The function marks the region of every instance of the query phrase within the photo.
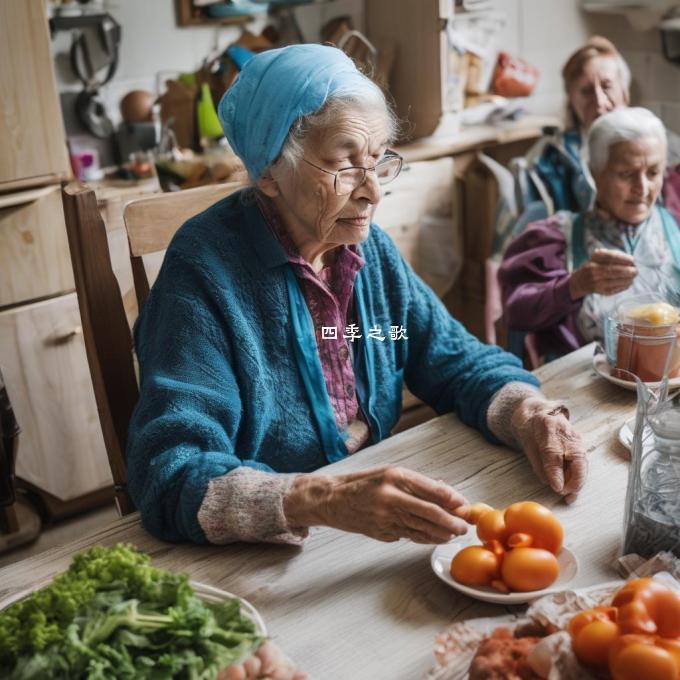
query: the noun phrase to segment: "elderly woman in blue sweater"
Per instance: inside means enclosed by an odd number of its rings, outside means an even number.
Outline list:
[[[402,258],[392,241],[370,218],[385,185],[401,171],[401,157],[388,149],[397,127],[381,91],[338,49],[317,45],[298,45],[253,56],[218,106],[227,139],[246,165],[254,186],[225,199],[188,221],[176,234],[134,332],[141,377],[140,399],[131,423],[128,450],[129,488],[148,530],[165,540],[225,543],[238,540],[301,543],[312,526],[328,526],[389,542],[405,538],[422,543],[441,543],[465,531],[465,523],[452,513],[465,499],[447,484],[401,467],[370,468],[355,474],[336,475],[316,471],[388,436],[400,417],[403,384],[439,413],[453,412],[491,441],[525,450],[535,472],[570,502],[585,480],[585,452],[563,406],[543,398],[536,379],[512,356],[471,337]]]

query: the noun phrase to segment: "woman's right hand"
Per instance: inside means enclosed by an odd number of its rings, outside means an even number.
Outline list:
[[[231,666],[221,671],[217,676],[217,680],[307,680],[307,675],[295,669],[292,663],[274,643],[267,641],[242,663]]]
[[[588,262],[571,274],[569,281],[569,290],[571,299],[575,301],[593,293],[604,295],[614,295],[627,289],[632,283],[637,273],[633,256],[619,251],[604,249],[596,249]]]
[[[307,474],[300,475],[296,478],[284,500],[284,512],[290,526],[328,526],[345,531],[362,534],[378,540],[392,542],[404,537],[423,544],[438,544],[448,542],[452,537],[466,533],[467,524],[461,519],[452,515],[452,511],[466,503],[465,499],[451,487],[442,481],[435,481],[417,472],[401,467],[385,466],[339,476]]]

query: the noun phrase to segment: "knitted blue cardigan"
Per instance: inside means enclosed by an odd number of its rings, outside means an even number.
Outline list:
[[[241,466],[272,472],[310,472],[346,454],[341,447],[333,449],[322,436],[324,410],[331,407],[311,391],[309,383],[324,384],[318,354],[304,366],[304,347],[316,346],[311,321],[300,329],[300,290],[293,290],[286,256],[255,204],[240,192],[220,201],[184,224],[171,242],[159,275],[135,327],[135,344],[140,367],[140,398],[130,423],[127,455],[129,490],[148,531],[165,540],[207,541],[196,517],[210,480]],[[485,345],[466,332],[404,260],[389,237],[374,224],[361,248],[366,263],[357,277],[354,301],[361,321],[383,329],[384,343],[366,337],[368,328],[359,327],[363,338],[354,349],[359,404],[370,426],[372,443],[388,436],[400,416],[403,384],[439,413],[455,411],[464,422],[480,430],[490,441],[496,441],[486,425],[486,413],[492,397],[503,385],[514,380],[539,385],[535,377],[521,368],[518,359],[496,347]],[[390,326],[404,326],[408,339],[390,340]]]

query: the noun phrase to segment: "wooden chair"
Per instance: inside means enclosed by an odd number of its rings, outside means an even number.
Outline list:
[[[75,182],[65,186],[63,193],[64,211],[88,361],[106,449],[113,477],[116,502],[120,513],[124,515],[134,511],[134,505],[128,493],[125,457],[129,421],[138,398],[138,388],[134,365],[132,335],[126,316],[120,289],[112,267],[105,225],[98,209],[95,192],[86,185]],[[146,300],[164,252],[178,228],[188,219],[221,199],[245,186],[241,181],[217,185],[211,185],[174,193],[159,194],[135,200],[126,205],[124,213],[136,297],[140,311]],[[403,415],[393,432],[398,432],[426,421],[437,414],[404,389]]]
[[[129,421],[139,394],[134,366],[132,336],[125,313],[120,289],[112,267],[105,225],[98,209],[96,193],[86,185],[74,181],[63,189],[63,200],[67,231],[86,349],[103,436],[114,482],[115,497],[121,516],[134,511],[134,505],[128,493],[125,457]],[[135,291],[140,310],[148,295],[149,279],[145,265],[145,257],[163,253],[177,230],[187,219],[244,186],[240,181],[218,185],[212,185],[169,194],[160,194],[131,202],[125,207],[124,217],[128,238]]]

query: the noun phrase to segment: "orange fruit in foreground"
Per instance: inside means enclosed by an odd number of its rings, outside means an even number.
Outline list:
[[[618,653],[613,655],[610,664],[610,671],[614,680],[678,680],[679,671],[671,653],[660,647],[639,642],[634,642],[621,649]]]
[[[612,621],[604,618],[594,620],[582,627],[573,638],[572,647],[579,660],[586,665],[599,668],[606,668],[608,662],[610,645],[619,637],[619,627]]]
[[[575,638],[580,630],[588,624],[594,621],[611,621],[616,622],[617,618],[617,611],[616,607],[599,606],[588,610],[581,611],[572,618],[569,623],[567,629],[571,636]]]
[[[504,517],[505,525],[508,535],[515,534],[529,534],[532,538],[532,547],[548,550],[554,554],[558,554],[562,546],[563,538],[563,528],[553,513],[543,505],[532,501],[525,501],[512,504],[505,510]]]
[[[679,670],[679,678],[680,676],[680,638],[661,638],[657,637],[655,641],[656,646],[660,647],[670,653],[674,660],[676,665]]]
[[[453,511],[454,514],[460,517],[470,524],[476,525],[483,513],[494,509],[487,504],[481,502],[468,505],[460,506]]]
[[[481,586],[488,585],[500,576],[500,563],[498,557],[491,551],[481,546],[468,546],[457,553],[451,562],[450,573],[453,579],[465,585],[472,586]]]
[[[664,585],[650,578],[639,578],[626,583],[617,593],[613,599],[612,605],[618,607],[620,627],[624,633],[657,633],[663,637],[671,638],[680,637],[680,594]]]
[[[477,535],[482,542],[488,542],[493,540],[497,540],[504,543],[507,535],[503,511],[493,509],[482,513],[478,519],[477,524]]]
[[[558,578],[559,572],[559,566],[555,555],[546,549],[532,548],[516,548],[505,553],[501,570],[501,578],[511,590],[525,592],[546,588]]]

